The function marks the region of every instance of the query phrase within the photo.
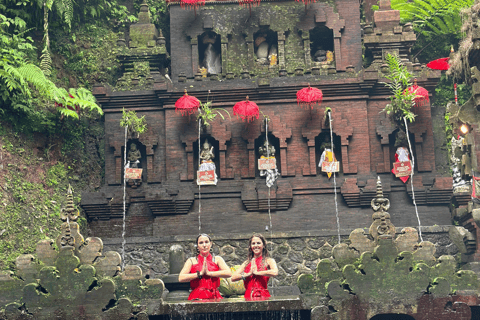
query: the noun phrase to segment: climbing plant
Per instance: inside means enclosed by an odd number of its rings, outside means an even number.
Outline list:
[[[387,54],[386,59],[389,69],[389,73],[384,77],[390,81],[382,83],[389,88],[392,94],[390,98],[390,102],[384,109],[385,112],[392,115],[393,119],[396,123],[401,125],[404,117],[410,122],[413,122],[416,115],[411,110],[416,96],[415,93],[411,93],[406,89],[411,86],[411,80],[412,76],[398,56],[390,54]]]

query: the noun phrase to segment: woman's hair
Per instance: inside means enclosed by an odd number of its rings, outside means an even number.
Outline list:
[[[248,260],[251,260],[254,256],[254,254],[251,247],[252,241],[254,237],[260,238],[263,244],[262,257],[262,259],[265,259],[270,256],[269,255],[267,247],[267,242],[265,238],[262,234],[254,234],[250,237],[248,245]]]
[[[203,236],[208,238],[211,243],[213,244],[212,241],[211,237],[207,234],[204,233],[200,234],[199,234],[196,239],[195,246],[197,254],[201,253],[200,252],[200,251],[198,247],[198,242],[199,238]],[[212,248],[211,246],[210,251],[212,254]]]

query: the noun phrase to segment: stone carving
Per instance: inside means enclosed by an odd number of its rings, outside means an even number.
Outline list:
[[[390,200],[383,197],[383,192],[381,186],[381,181],[378,176],[377,185],[377,194],[376,198],[372,199],[371,204],[372,207],[375,212],[372,216],[373,222],[370,227],[369,231],[372,237],[377,241],[379,237],[388,237],[392,238],[395,234],[395,229],[393,225],[390,220],[390,215],[387,211],[390,207]]]
[[[376,211],[372,217],[373,221],[368,237],[362,229],[356,229],[350,235],[351,245],[337,244],[333,249],[333,258],[321,260],[317,266],[315,274],[303,274],[299,276],[297,283],[304,297],[304,301],[312,307],[311,319],[333,319],[342,320],[351,319],[351,314],[356,314],[356,319],[369,319],[377,314],[400,313],[411,315],[416,318],[439,308],[444,309],[441,319],[468,315],[468,306],[464,303],[460,303],[454,308],[442,308],[453,301],[467,301],[453,299],[451,294],[471,296],[476,300],[476,288],[480,283],[473,271],[457,271],[455,258],[451,256],[441,256],[437,261],[434,256],[435,252],[435,245],[427,240],[417,244],[418,236],[414,228],[404,228],[395,241],[395,229],[389,220],[388,210],[389,201],[383,197],[380,180],[377,184],[377,197],[372,200],[372,208]],[[470,297],[456,299],[469,299]]]
[[[129,150],[127,154],[127,158],[128,164],[127,164],[129,168],[139,168],[141,156],[141,153],[137,146],[135,142],[131,142]]]
[[[197,184],[200,185],[210,184],[217,185],[217,180],[216,167],[213,161],[215,157],[214,152],[214,147],[206,140],[205,140],[199,155],[201,162],[198,170],[197,177]],[[207,172],[209,171],[213,171],[213,175],[202,175],[201,172]]]
[[[156,279],[145,279],[140,268],[136,266],[129,266],[119,275],[121,259],[117,252],[108,252],[102,257],[103,244],[100,238],[89,238],[84,242],[83,237],[78,231],[78,225],[75,221],[78,217],[78,210],[74,208],[71,188],[69,188],[67,198],[67,208],[62,212],[61,219],[65,221],[61,228],[61,233],[56,242],[60,252],[53,251],[53,240],[41,240],[37,246],[37,260],[34,255],[28,254],[19,256],[16,261],[16,277],[12,277],[12,272],[0,274],[0,310],[4,310],[0,315],[1,319],[50,319],[54,317],[60,319],[148,319],[147,308],[142,304],[148,303],[154,309],[159,307],[164,289],[163,281]],[[110,307],[116,302],[116,306]]]
[[[221,59],[220,53],[216,50],[212,43],[208,43],[204,53],[204,57],[203,64],[209,74],[221,74],[222,70]]]

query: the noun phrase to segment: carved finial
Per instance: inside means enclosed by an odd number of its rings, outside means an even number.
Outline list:
[[[61,219],[63,221],[75,221],[78,219],[79,215],[79,211],[75,209],[73,198],[73,194],[72,189],[70,184],[67,191],[67,199],[66,208],[62,210]]]
[[[375,211],[372,217],[373,222],[369,230],[370,235],[376,240],[380,237],[387,237],[392,238],[395,234],[395,229],[394,225],[390,222],[390,215],[387,211],[390,207],[390,203],[389,199],[385,198],[383,194],[383,190],[380,178],[379,176],[377,179],[377,186],[376,197],[371,200],[371,205],[373,210]]]

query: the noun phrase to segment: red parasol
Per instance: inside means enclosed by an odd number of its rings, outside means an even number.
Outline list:
[[[166,0],[167,4],[170,3],[180,3],[181,8],[185,9],[185,7],[191,8],[193,7],[195,11],[195,17],[196,15],[196,9],[200,6],[204,6],[205,4],[205,0]]]
[[[244,6],[248,6],[250,10],[250,16],[251,14],[251,7],[254,6],[259,6],[261,0],[239,0],[239,5],[243,7]]]
[[[416,107],[420,107],[423,106],[429,102],[429,95],[428,91],[424,88],[420,86],[417,85],[417,79],[414,79],[414,85],[406,89],[409,93],[413,93],[415,94],[414,103]]]
[[[196,112],[200,105],[200,102],[196,97],[188,95],[186,89],[184,95],[176,101],[175,106],[175,110],[176,112],[180,112],[182,116],[189,115],[190,115]]]
[[[241,117],[244,122],[245,120],[249,122],[254,120],[254,118],[258,119],[259,117],[259,108],[257,104],[253,102],[249,101],[249,99],[247,95],[246,100],[247,101],[242,101],[235,104],[233,108],[233,114]]]
[[[448,70],[450,66],[448,63],[448,62],[450,58],[448,57],[444,58],[442,58],[431,61],[426,65],[429,68],[435,70]]]
[[[320,104],[323,98],[323,94],[321,90],[316,88],[312,87],[309,86],[298,91],[297,92],[296,97],[297,95],[297,104],[298,104],[303,107],[304,106],[309,107],[313,110],[313,105],[318,104],[316,103]]]
[[[305,5],[312,3],[314,3],[317,1],[315,0],[301,0]],[[297,2],[300,2],[300,0],[294,0]]]

